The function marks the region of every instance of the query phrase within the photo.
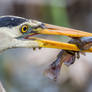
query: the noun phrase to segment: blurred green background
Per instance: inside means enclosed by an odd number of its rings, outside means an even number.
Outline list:
[[[55,49],[43,48],[40,50],[33,51],[32,49],[12,49],[4,52],[0,54],[0,79],[3,85],[6,90],[6,92],[92,92],[92,57],[91,59],[92,54],[90,53],[89,53],[85,56],[81,56],[80,60],[76,60],[75,64],[74,64],[67,68],[67,67],[63,65],[60,75],[57,81],[56,82],[47,78],[43,74],[44,71],[48,66],[50,64],[56,59],[56,57],[60,50]],[[43,22],[56,25],[78,29],[90,32],[92,32],[92,0],[0,0],[0,16],[9,15],[19,16],[27,18],[32,19],[38,20]],[[45,34],[45,38],[50,39],[62,41],[65,41],[69,39],[63,36],[46,36]]]

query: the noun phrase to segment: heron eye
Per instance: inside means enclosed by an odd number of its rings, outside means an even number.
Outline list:
[[[28,25],[23,25],[21,28],[21,32],[24,33],[26,33],[28,30]]]

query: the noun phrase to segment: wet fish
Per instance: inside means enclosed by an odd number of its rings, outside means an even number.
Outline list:
[[[86,50],[90,48],[92,45],[92,37],[83,37],[81,38],[73,38],[67,43],[76,44],[77,45],[80,50],[81,51],[75,51],[65,50],[61,50],[57,56],[56,60],[50,65],[48,69],[45,70],[45,75],[49,78],[55,80],[56,80],[59,74],[63,63],[67,66],[68,66],[72,65],[75,61],[75,60],[80,58],[80,54],[86,55],[84,54],[86,53],[82,52],[82,50]]]

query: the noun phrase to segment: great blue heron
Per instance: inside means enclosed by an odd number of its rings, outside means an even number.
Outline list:
[[[40,47],[53,48],[64,49],[63,54],[61,53],[60,52],[61,56],[60,58],[60,54],[58,57],[58,58],[55,63],[52,64],[52,68],[54,69],[55,68],[59,65],[60,68],[60,61],[61,59],[64,63],[64,61],[68,61],[70,60],[66,60],[65,56],[66,57],[69,56],[71,60],[71,56],[73,60],[71,61],[74,61],[69,63],[72,64],[74,62],[75,58],[75,53],[81,50],[83,51],[87,51],[92,52],[92,48],[90,48],[92,45],[92,37],[88,37],[91,36],[92,36],[92,33],[85,32],[73,29],[61,27],[48,24],[44,23],[34,20],[24,18],[15,16],[1,16],[0,19],[0,52],[1,52],[8,49],[13,48],[31,48]],[[53,35],[63,35],[68,36],[72,38],[74,38],[72,42],[72,40],[67,43],[53,41],[37,38],[31,36],[36,35],[38,34],[42,34]],[[64,57],[65,59],[63,61],[62,58],[61,57]],[[58,59],[59,61],[57,64]],[[69,51],[64,51],[67,50]],[[21,39],[22,38],[24,39]],[[71,50],[73,51],[70,51]]]

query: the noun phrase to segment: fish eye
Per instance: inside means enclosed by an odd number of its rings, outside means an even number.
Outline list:
[[[20,29],[21,32],[23,33],[27,33],[28,29],[28,25],[23,25]]]

